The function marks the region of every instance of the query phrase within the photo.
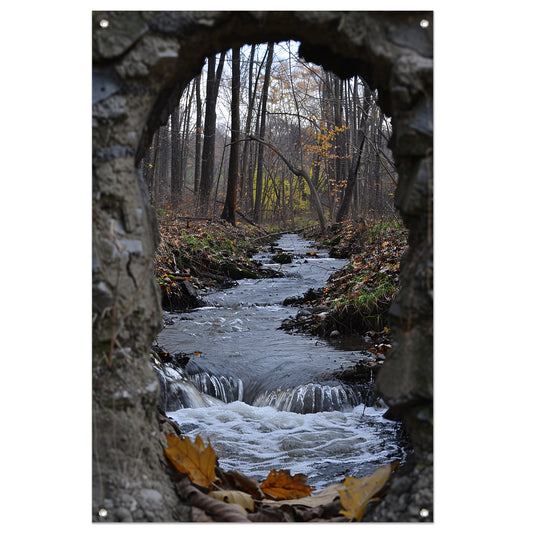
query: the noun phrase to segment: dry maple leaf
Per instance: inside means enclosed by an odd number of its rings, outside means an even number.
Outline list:
[[[366,506],[370,499],[383,488],[389,478],[390,474],[396,465],[382,465],[370,476],[359,479],[347,476],[343,484],[343,490],[340,491],[340,497],[343,508],[340,513],[351,519],[360,520],[362,517]]]
[[[275,500],[295,499],[309,496],[314,489],[306,485],[307,477],[303,474],[296,474],[292,477],[289,470],[271,470],[266,480],[259,486],[266,495]]]
[[[183,438],[173,435],[166,435],[167,443],[168,447],[164,449],[165,454],[175,468],[180,472],[186,473],[193,482],[203,487],[210,488],[216,479],[215,472],[216,455],[209,442],[207,446],[205,446],[201,437],[197,435],[194,443],[187,437]]]

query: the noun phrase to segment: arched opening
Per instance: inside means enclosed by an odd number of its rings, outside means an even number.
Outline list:
[[[419,20],[431,20],[431,13],[278,13],[230,12],[205,14],[161,13],[140,14],[94,13],[95,73],[102,87],[96,103],[95,150],[95,260],[93,280],[95,299],[95,335],[93,364],[95,388],[95,447],[96,465],[94,503],[96,515],[105,498],[118,500],[123,480],[119,480],[108,457],[129,456],[118,446],[117,435],[101,435],[111,419],[128,434],[136,429],[124,421],[133,413],[139,429],[154,426],[149,414],[156,401],[148,362],[140,360],[159,327],[159,295],[153,282],[148,282],[151,254],[158,237],[150,234],[154,227],[153,215],[142,201],[140,162],[156,128],[166,121],[170,102],[201,69],[203,58],[230,47],[273,40],[300,39],[302,55],[344,77],[360,74],[379,92],[382,109],[393,117],[393,147],[402,183],[396,200],[411,231],[411,251],[404,270],[406,282],[395,311],[399,331],[397,347],[381,383],[382,392],[406,423],[422,458],[431,453],[431,356],[430,352],[431,304],[427,299],[430,289],[431,219],[431,41]],[[162,501],[175,499],[163,480],[167,474],[153,474]],[[160,463],[156,449],[146,442],[141,454],[144,465]],[[184,506],[167,513],[163,508],[152,515],[158,520],[171,516],[187,520]],[[141,520],[150,519],[141,492],[147,488],[141,482],[137,490]],[[139,456],[138,442],[129,454]]]

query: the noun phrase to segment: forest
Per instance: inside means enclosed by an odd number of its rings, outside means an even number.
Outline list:
[[[371,222],[398,219],[393,202],[397,176],[388,143],[392,134],[390,119],[382,113],[377,103],[377,93],[359,76],[344,80],[316,65],[302,61],[296,53],[298,43],[289,41],[235,48],[208,58],[202,73],[192,80],[169,110],[169,120],[155,132],[151,145],[143,159],[143,174],[150,193],[150,201],[159,213],[181,217],[199,217],[211,220],[223,219],[234,225],[246,222],[265,227],[268,231],[303,228],[317,224],[322,229],[347,220]]]
[[[384,403],[375,393],[373,383],[392,345],[387,312],[399,288],[400,259],[407,246],[407,234],[395,210],[393,199],[397,177],[388,143],[392,134],[391,121],[377,106],[378,94],[359,75],[347,80],[297,57],[297,43],[288,42],[238,47],[208,58],[204,70],[185,87],[179,100],[169,110],[168,122],[157,129],[141,165],[151,204],[156,209],[160,240],[155,256],[155,276],[161,292],[165,326],[152,347],[152,362],[161,384],[160,404],[166,440],[165,455],[174,469],[184,477],[175,487],[180,495],[218,521],[309,520],[314,519],[361,520],[369,502],[387,486],[391,475],[409,450],[396,423],[383,420]],[[278,422],[280,411],[290,413],[290,425],[299,415],[322,417],[307,439],[325,439],[319,452],[305,438],[289,446],[295,453],[307,455],[312,466],[283,452],[289,433]],[[358,453],[336,453],[334,443],[341,439],[351,451],[356,427],[358,441],[368,441],[373,421],[355,421],[366,412],[380,419],[375,454],[368,465],[357,461]],[[281,435],[272,440],[254,425],[266,424],[265,415]],[[349,413],[350,423],[341,431],[335,413]],[[237,420],[242,435],[235,436],[228,418]],[[341,475],[347,464],[356,477]],[[258,459],[268,449],[271,461]],[[207,499],[198,487],[211,490]],[[339,368],[337,350],[345,362]],[[327,339],[327,345],[317,343],[316,338]],[[267,355],[264,369],[259,361]]]

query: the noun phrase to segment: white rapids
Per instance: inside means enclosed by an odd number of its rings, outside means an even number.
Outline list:
[[[271,469],[289,469],[291,474],[302,473],[307,475],[309,484],[318,490],[332,483],[342,482],[345,476],[363,477],[373,472],[378,465],[391,463],[402,458],[404,454],[394,440],[397,424],[383,419],[383,410],[360,405],[347,412],[323,412],[303,414],[287,411],[279,411],[273,407],[258,407],[239,402],[222,403],[208,407],[181,409],[167,414],[178,422],[183,433],[193,437],[200,434],[205,442],[211,442],[223,470],[237,470],[260,481],[266,478]]]

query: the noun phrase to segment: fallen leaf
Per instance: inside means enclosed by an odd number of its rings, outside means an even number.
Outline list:
[[[340,513],[351,519],[360,520],[364,513],[366,505],[373,497],[377,493],[383,488],[389,478],[390,474],[396,465],[382,465],[370,476],[360,479],[347,476],[343,484],[343,488],[340,492],[340,497],[343,508]]]
[[[236,490],[250,494],[253,499],[259,500],[264,498],[264,495],[261,490],[259,481],[253,478],[246,476],[240,472],[233,470],[223,472],[222,480],[226,489]]]
[[[344,490],[343,484],[339,483],[330,485],[317,494],[296,499],[275,501],[269,501],[268,504],[277,506],[286,505],[303,505],[312,508],[330,504],[337,498],[340,496],[340,492]]]
[[[165,454],[172,464],[179,472],[186,473],[192,482],[207,488],[211,487],[216,478],[215,473],[216,454],[210,444],[205,446],[201,437],[197,435],[194,443],[187,437],[183,438],[173,435],[166,435],[168,447],[164,449]]]
[[[253,499],[251,495],[241,491],[233,490],[219,490],[217,491],[213,491],[209,493],[209,497],[210,496],[226,503],[238,505],[245,510],[252,512],[254,511],[254,503]]]
[[[307,477],[303,474],[296,474],[292,477],[289,470],[271,470],[266,480],[262,483],[260,487],[266,495],[275,500],[280,500],[295,499],[307,496],[315,489],[306,485]]]

